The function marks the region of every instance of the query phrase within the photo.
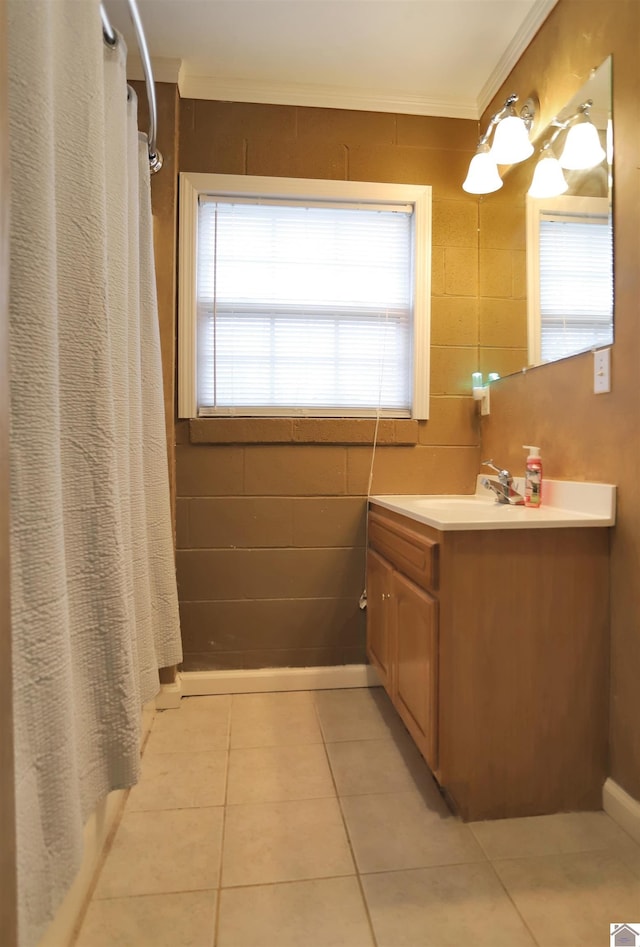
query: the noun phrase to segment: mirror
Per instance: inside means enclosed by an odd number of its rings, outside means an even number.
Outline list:
[[[607,58],[544,130],[535,130],[535,150],[530,159],[507,170],[502,191],[483,197],[480,207],[480,369],[485,373],[496,371],[502,376],[613,342],[613,297],[612,156],[611,57]],[[597,129],[595,148],[599,139],[604,157],[586,170],[568,170],[551,161],[553,170],[564,175],[566,190],[560,196],[540,198],[527,195],[544,145],[550,143],[545,155],[572,164],[562,153],[572,127],[586,124],[580,107],[591,100],[585,116]]]

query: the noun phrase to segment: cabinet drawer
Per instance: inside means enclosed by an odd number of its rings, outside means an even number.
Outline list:
[[[369,544],[379,552],[399,570],[425,589],[438,590],[438,543],[402,525],[372,512],[369,515]]]

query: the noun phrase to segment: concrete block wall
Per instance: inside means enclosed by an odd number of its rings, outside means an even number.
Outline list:
[[[223,419],[178,422],[176,451],[178,572],[185,669],[220,669],[358,663],[364,660],[365,619],[357,604],[365,583],[365,513],[372,452],[373,422],[344,419]],[[432,185],[433,209],[431,417],[428,422],[395,421],[381,424],[372,485],[373,493],[471,492],[479,462],[479,432],[476,407],[470,396],[470,377],[479,359],[478,288],[478,201],[460,189],[478,134],[473,121],[323,109],[185,100],[180,103],[179,170],[185,171],[363,180]]]

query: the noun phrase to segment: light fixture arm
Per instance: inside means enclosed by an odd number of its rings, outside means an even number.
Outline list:
[[[504,106],[496,113],[492,116],[485,132],[480,138],[478,142],[478,147],[487,143],[494,128],[509,113],[512,107],[518,100],[518,94],[512,93],[506,100]]]
[[[511,114],[515,114],[514,104],[518,102],[519,96],[515,93],[511,93],[505,101],[504,106],[496,113],[491,118],[485,132],[480,138],[478,142],[478,147],[487,143],[495,127],[506,117]],[[528,131],[530,131],[535,115],[535,105],[531,98],[526,101],[521,110],[519,116],[525,125]]]
[[[594,102],[590,99],[584,102],[577,108],[576,112],[563,121],[559,121],[558,119],[554,119],[550,124],[555,130],[549,139],[545,144],[552,145],[561,133],[568,128],[584,117],[589,120],[590,116],[590,110]]]

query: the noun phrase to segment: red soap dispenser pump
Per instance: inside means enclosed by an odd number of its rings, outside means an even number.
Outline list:
[[[542,462],[540,456],[540,448],[528,445],[523,445],[524,449],[529,451],[526,462],[525,481],[525,507],[539,508],[541,504],[542,484]]]

